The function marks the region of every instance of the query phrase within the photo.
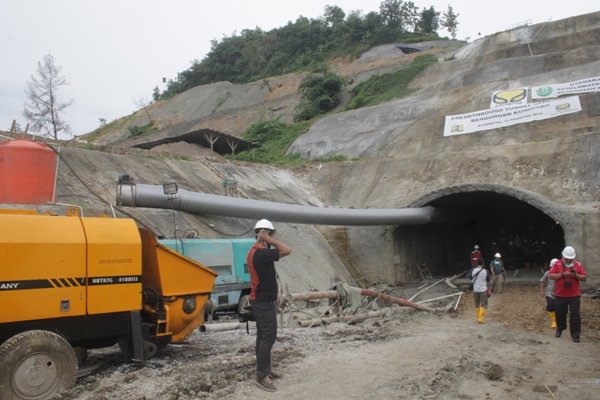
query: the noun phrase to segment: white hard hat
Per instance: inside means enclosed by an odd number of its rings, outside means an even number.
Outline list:
[[[566,246],[568,247],[565,247],[562,253],[562,256],[567,259],[573,259],[577,256],[576,255],[574,248],[570,246]]]
[[[476,245],[475,244],[474,249],[479,249],[479,247],[480,246]]]
[[[500,253],[496,253],[494,257],[498,258],[502,258],[501,257]]]
[[[266,229],[271,231],[275,231],[275,229],[273,225],[269,220],[265,219],[262,219],[258,221],[255,226],[255,232],[260,230],[262,229]]]
[[[550,263],[550,267],[551,267],[559,260],[555,258],[553,259],[552,259]]]

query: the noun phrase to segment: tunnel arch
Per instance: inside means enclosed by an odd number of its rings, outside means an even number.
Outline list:
[[[515,269],[524,267],[537,268],[543,267],[552,258],[559,257],[567,239],[575,233],[576,227],[568,209],[536,193],[523,189],[495,184],[475,183],[451,186],[432,191],[414,200],[408,207],[418,207],[429,206],[445,209],[459,218],[455,223],[397,227],[394,233],[394,252],[407,268],[405,273],[410,274],[411,266],[426,264],[433,274],[443,275],[463,271],[469,267],[468,260],[474,245],[479,245],[487,265],[497,250],[503,255],[503,259],[509,268]]]

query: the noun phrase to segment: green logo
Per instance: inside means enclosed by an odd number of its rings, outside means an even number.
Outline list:
[[[549,96],[553,91],[552,87],[548,86],[544,87],[541,87],[536,91],[539,96]]]

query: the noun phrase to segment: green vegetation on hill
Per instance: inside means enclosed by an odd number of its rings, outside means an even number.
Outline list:
[[[375,105],[396,98],[401,98],[411,94],[415,90],[406,88],[411,80],[415,78],[419,73],[429,66],[438,62],[437,57],[430,54],[418,55],[411,64],[406,68],[398,70],[394,72],[379,75],[373,75],[367,80],[359,84],[350,91],[353,97],[352,101],[346,106],[346,110],[350,110]]]
[[[244,139],[254,142],[260,142],[262,146],[254,150],[245,151],[241,152],[235,156],[236,160],[269,164],[293,164],[305,162],[298,155],[286,156],[285,153],[298,136],[308,131],[311,125],[307,122],[289,125],[276,120],[269,120],[255,123],[247,129],[243,136]]]
[[[107,124],[103,124],[95,130],[89,133],[79,136],[80,139],[85,140],[90,143],[102,136],[106,133],[118,129],[135,120],[139,117],[136,112],[135,112],[130,115],[111,122]]]
[[[235,156],[236,160],[269,164],[300,164],[308,162],[297,154],[287,155],[285,154],[290,145],[295,141],[298,136],[308,131],[310,127],[310,123],[305,121],[300,123],[288,125],[276,120],[270,120],[266,121],[261,121],[250,126],[243,135],[244,139],[255,142],[259,142],[263,145],[258,149],[241,152]],[[348,157],[341,155],[337,155],[325,159],[321,158],[309,160],[313,162],[348,161]],[[232,158],[229,154],[224,158]]]
[[[348,15],[338,6],[325,6],[324,15],[318,18],[309,18],[302,16],[282,27],[266,32],[259,28],[242,30],[240,35],[235,34],[211,42],[211,50],[202,61],[195,60],[190,68],[179,73],[177,78],[168,81],[166,90],[159,95],[155,87],[154,99],[166,99],[199,85],[223,81],[228,81],[235,84],[242,84],[270,77],[298,71],[311,70],[317,64],[337,57],[354,58],[374,46],[386,43],[423,41],[440,39],[436,32],[440,27],[444,27],[455,36],[458,22],[451,6],[442,15],[432,7],[420,9],[411,1],[393,0],[385,0],[381,2],[379,12],[370,12],[365,15],[360,11],[351,11]]]
[[[309,130],[311,124],[306,121],[290,125],[276,120],[269,120],[256,123],[249,127],[242,137],[249,141],[261,143],[261,147],[255,150],[243,151],[236,155],[237,160],[270,164],[296,164],[306,162],[297,155],[286,155],[287,150],[297,137]],[[353,96],[352,101],[346,106],[346,110],[350,110],[373,105],[409,95],[415,90],[407,89],[408,84],[421,72],[429,66],[437,63],[437,58],[430,54],[424,54],[416,57],[409,66],[391,73],[375,75],[358,85],[350,92]],[[328,87],[329,79],[323,79],[323,75],[316,74],[316,79],[310,81],[316,94],[310,97],[321,98],[323,89]],[[310,160],[312,161],[345,161],[349,159],[344,156],[334,156],[327,159]],[[339,80],[343,78],[336,76],[330,79]],[[317,113],[320,115],[326,112]]]
[[[301,102],[296,108],[297,113],[294,117],[294,122],[305,121],[327,113],[335,108],[341,102],[343,93],[343,86],[347,83],[347,79],[332,72],[327,70],[327,65],[315,71],[302,79],[299,85],[298,91],[301,96]]]
[[[142,126],[132,126],[128,127],[131,137],[133,137],[141,135],[150,132],[158,130],[158,127],[153,125],[155,124],[152,121],[147,124]]]

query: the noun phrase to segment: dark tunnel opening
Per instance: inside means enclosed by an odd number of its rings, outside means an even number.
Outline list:
[[[508,195],[485,191],[451,194],[431,201],[427,205],[453,211],[463,216],[462,222],[455,224],[431,224],[401,228],[399,247],[404,247],[408,267],[425,263],[433,275],[447,275],[461,272],[470,267],[470,257],[475,245],[479,246],[487,266],[496,252],[500,253],[507,269],[534,268],[542,268],[553,258],[559,258],[565,243],[564,232],[559,223],[534,206]]]

